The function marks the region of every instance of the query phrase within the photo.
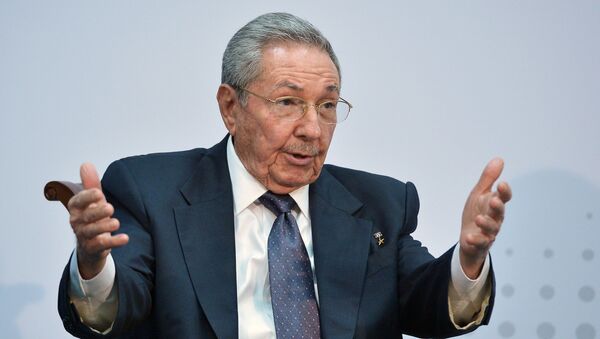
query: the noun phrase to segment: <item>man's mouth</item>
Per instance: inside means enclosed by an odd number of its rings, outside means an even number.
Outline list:
[[[297,159],[304,159],[313,157],[311,155],[296,153],[291,153],[292,156]]]
[[[286,152],[287,158],[289,163],[296,166],[302,166],[302,167],[311,165],[313,163],[315,155],[310,154],[306,153]]]
[[[313,145],[307,144],[301,144],[297,145],[292,145],[284,148],[283,150],[287,155],[290,162],[295,165],[302,166],[310,165],[314,159],[319,153],[318,147]]]

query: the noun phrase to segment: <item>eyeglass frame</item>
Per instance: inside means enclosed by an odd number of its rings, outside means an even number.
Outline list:
[[[284,99],[298,99],[303,102],[303,114],[294,119],[285,120],[290,121],[296,121],[302,118],[308,111],[308,107],[314,107],[318,115],[318,116],[322,116],[318,109],[325,103],[337,102],[341,102],[347,104],[349,108],[345,118],[341,121],[331,122],[320,120],[319,121],[325,124],[334,125],[344,122],[348,117],[353,105],[342,97],[340,97],[336,100],[327,101],[316,104],[310,104],[305,100],[301,98],[294,96],[284,96],[273,99],[271,99],[253,92],[245,88],[233,86],[236,90],[240,90],[246,92],[273,104],[277,104],[278,101]]]

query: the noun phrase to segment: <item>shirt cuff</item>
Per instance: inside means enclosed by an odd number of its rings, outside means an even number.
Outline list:
[[[465,330],[478,325],[482,322],[491,297],[491,283],[489,278],[490,262],[489,254],[485,259],[483,267],[479,276],[477,279],[470,279],[464,272],[460,263],[460,248],[458,244],[454,250],[451,262],[451,280],[448,293],[448,303],[450,319],[454,325],[456,329]]]
[[[481,291],[487,281],[490,268],[490,260],[488,255],[485,260],[479,277],[475,279],[470,279],[464,272],[460,263],[460,244],[457,244],[454,249],[451,261],[451,273],[452,283],[457,293],[461,296],[466,297],[470,300],[474,300],[480,290]]]
[[[116,288],[113,288],[116,275],[115,265],[112,256],[108,255],[105,265],[100,273],[91,279],[87,280],[83,279],[78,271],[77,255],[75,250],[72,255],[69,269],[70,273],[69,296],[71,302],[77,310],[81,322],[87,326],[93,333],[107,334],[111,331],[117,314],[118,296]]]
[[[91,279],[86,280],[81,277],[78,267],[77,255],[77,251],[74,249],[70,263],[70,290],[69,290],[71,299],[76,298],[89,298],[93,300],[97,303],[102,303],[106,301],[113,287],[115,279],[116,273],[114,261],[110,253],[107,257],[105,265],[101,271],[101,272]]]

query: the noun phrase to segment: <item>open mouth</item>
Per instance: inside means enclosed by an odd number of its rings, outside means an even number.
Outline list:
[[[287,153],[288,161],[292,164],[298,166],[307,166],[311,164],[312,164],[314,156],[308,154],[298,153]]]
[[[292,154],[293,157],[297,159],[306,159],[311,157],[312,156],[300,154]]]

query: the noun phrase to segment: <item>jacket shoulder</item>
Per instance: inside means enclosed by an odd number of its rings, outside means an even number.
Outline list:
[[[115,161],[111,166],[116,163],[122,163],[132,170],[139,171],[154,171],[158,170],[163,171],[169,167],[181,169],[195,164],[205,156],[208,150],[204,148],[196,148],[188,150],[171,152],[153,153],[126,157]]]
[[[195,172],[203,157],[207,156],[208,149],[198,148],[192,150],[131,156],[115,161],[109,165],[102,179],[102,186],[103,190],[119,200],[135,201],[144,196],[155,198],[161,197],[166,198],[178,195],[178,190]]]
[[[131,156],[120,159],[115,161],[110,164],[105,173],[103,180],[108,180],[115,175],[119,176],[126,172],[130,175],[141,181],[149,180],[156,181],[172,180],[176,177],[185,177],[191,175],[200,160],[206,155],[208,150],[203,148],[197,148],[189,150],[173,152],[155,153]]]
[[[332,165],[327,165],[323,168],[339,182],[354,196],[364,204],[363,214],[371,220],[400,220],[404,227],[404,231],[408,233],[412,232],[416,227],[419,208],[419,200],[416,188],[412,182],[403,182],[391,177]]]
[[[323,167],[347,188],[352,192],[371,192],[377,190],[402,192],[407,189],[407,186],[415,186],[410,182],[405,183],[389,176],[371,173],[369,172],[353,169],[328,164]]]

